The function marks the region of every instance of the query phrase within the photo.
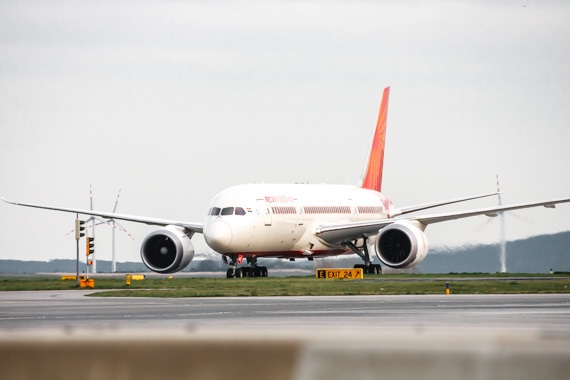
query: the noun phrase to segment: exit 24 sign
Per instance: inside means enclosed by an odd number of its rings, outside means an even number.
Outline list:
[[[324,269],[316,268],[316,278],[321,279],[363,279],[363,271],[361,268],[355,269],[342,269],[344,268],[336,269]]]

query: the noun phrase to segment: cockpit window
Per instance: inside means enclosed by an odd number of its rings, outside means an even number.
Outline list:
[[[240,207],[226,207],[222,209],[222,208],[217,207],[213,207],[209,210],[208,215],[213,216],[220,216],[238,215],[242,216],[247,214],[246,210],[244,208]]]
[[[233,215],[234,211],[234,207],[227,207],[222,209],[221,214],[223,216],[229,215]]]

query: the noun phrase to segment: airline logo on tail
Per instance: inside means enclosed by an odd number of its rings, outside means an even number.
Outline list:
[[[375,133],[372,142],[361,186],[363,188],[369,189],[381,192],[384,156],[386,132],[388,110],[388,106],[390,87],[386,87],[383,92]]]

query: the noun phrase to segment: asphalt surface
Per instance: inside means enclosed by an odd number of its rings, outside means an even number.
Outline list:
[[[109,298],[87,297],[93,290],[61,291],[0,292],[0,335],[21,330],[54,328],[67,329],[71,328],[168,329],[207,327],[234,329],[239,328],[269,328],[274,329],[296,327],[311,329],[418,327],[439,328],[534,329],[570,333],[570,294],[542,295],[442,295],[296,297],[187,298],[169,299],[151,298]]]

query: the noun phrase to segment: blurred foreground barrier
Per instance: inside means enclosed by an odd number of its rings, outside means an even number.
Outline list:
[[[436,379],[440,380],[503,379],[567,379],[570,372],[570,332],[511,331],[507,333],[498,331],[406,329],[402,330],[339,329],[309,330],[288,329],[247,331],[225,328],[145,331],[113,329],[22,332],[0,332],[0,366],[2,379],[138,379],[250,379],[254,378],[273,379]]]

